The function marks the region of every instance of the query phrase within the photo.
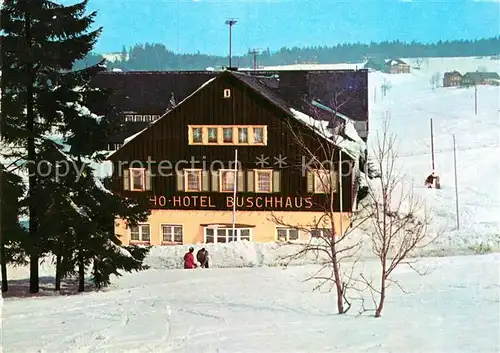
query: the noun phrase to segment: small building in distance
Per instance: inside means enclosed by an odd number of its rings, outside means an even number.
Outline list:
[[[461,85],[462,75],[461,73],[455,70],[455,71],[445,73],[443,79],[443,87],[457,87]]]
[[[393,74],[410,73],[410,65],[402,60],[400,59],[390,59],[385,62],[386,67],[386,73]]]
[[[500,81],[500,77],[498,73],[494,72],[481,72],[477,71],[475,72],[469,72],[464,75],[461,80],[461,86],[467,87],[477,85],[499,85]]]
[[[383,72],[391,74],[408,73],[410,72],[410,65],[402,60],[400,59],[384,59],[373,57],[375,58],[369,58],[367,62],[365,63],[364,68]]]

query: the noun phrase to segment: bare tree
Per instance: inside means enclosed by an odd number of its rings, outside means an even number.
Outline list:
[[[416,271],[421,274],[409,259],[415,251],[425,246],[432,240],[428,237],[427,228],[430,220],[429,215],[423,204],[413,195],[413,185],[405,183],[402,175],[396,168],[397,154],[395,147],[396,140],[395,136],[389,133],[389,118],[385,118],[380,136],[378,132],[372,157],[380,170],[380,177],[370,183],[368,194],[369,204],[372,209],[369,213],[370,221],[372,249],[373,254],[378,258],[381,268],[379,281],[375,284],[371,278],[361,275],[361,279],[371,292],[375,307],[375,317],[380,317],[382,313],[386,299],[388,286],[394,284],[404,291],[397,281],[392,278],[393,271],[401,264],[406,264]],[[363,306],[362,310],[367,311]]]
[[[329,283],[337,296],[337,312],[344,315],[351,307],[348,291],[355,288],[358,282],[353,274],[362,244],[360,239],[350,235],[363,223],[367,221],[369,216],[359,222],[343,218],[342,211],[343,188],[342,177],[348,175],[353,182],[359,174],[358,162],[347,156],[340,147],[343,140],[342,135],[347,122],[337,117],[337,112],[333,111],[333,121],[328,122],[310,118],[306,123],[310,129],[302,125],[289,122],[289,130],[292,137],[292,143],[297,146],[302,157],[300,167],[302,175],[306,177],[308,194],[322,194],[321,200],[314,203],[314,208],[319,210],[319,217],[306,224],[302,224],[286,221],[281,217],[273,213],[271,217],[276,224],[288,228],[292,228],[309,235],[309,241],[296,244],[298,250],[284,257],[288,262],[311,257],[320,264],[320,269],[305,280],[316,280],[320,282],[314,289],[318,289]],[[307,120],[308,116],[302,115],[301,119]]]
[[[385,97],[387,93],[392,87],[392,86],[391,82],[384,78],[382,81],[381,88],[382,93],[382,97]]]
[[[424,58],[416,58],[415,61],[415,68],[417,69],[421,69],[421,65],[423,64],[424,60]]]
[[[440,73],[436,73],[431,77],[430,81],[431,87],[433,91],[438,87],[439,87],[439,83],[441,82],[441,75]]]

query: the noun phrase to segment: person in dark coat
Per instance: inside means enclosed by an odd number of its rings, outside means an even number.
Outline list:
[[[184,255],[184,268],[187,269],[193,269],[197,267],[196,262],[195,264],[194,254],[193,256],[194,248],[192,247],[190,247],[188,252]]]
[[[436,178],[434,172],[431,174],[426,178],[425,185],[426,186],[429,188],[433,188],[432,187],[434,183],[434,179]]]
[[[201,264],[201,268],[209,268],[209,265],[208,252],[204,247],[197,252],[196,258],[197,256],[197,261]]]

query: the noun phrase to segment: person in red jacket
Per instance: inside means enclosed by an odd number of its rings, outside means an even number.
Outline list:
[[[188,252],[184,255],[184,268],[187,269],[193,269],[197,267],[197,265],[195,262],[194,253],[193,255],[194,249],[193,247],[190,247]]]

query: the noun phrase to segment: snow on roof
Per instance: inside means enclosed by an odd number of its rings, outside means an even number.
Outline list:
[[[295,118],[308,126],[319,135],[339,148],[355,160],[358,160],[361,155],[363,155],[366,149],[366,145],[357,133],[352,123],[346,121],[346,134],[350,139],[352,135],[354,141],[351,141],[333,133],[327,129],[328,123],[327,121],[321,121],[313,118],[304,113],[291,108],[290,110]]]
[[[102,115],[98,115],[94,113],[93,113],[86,107],[81,105],[77,102],[67,102],[66,104],[69,108],[74,107],[77,112],[78,110],[79,116],[83,116],[90,117],[94,119],[99,123],[103,117]]]
[[[135,138],[136,136],[140,134],[148,128],[147,126],[146,128],[128,137],[124,139],[123,145],[127,144],[129,142]]]
[[[312,105],[336,115],[344,120],[353,122],[353,120],[345,115],[337,111],[337,112],[325,105],[315,100],[312,100]]]

